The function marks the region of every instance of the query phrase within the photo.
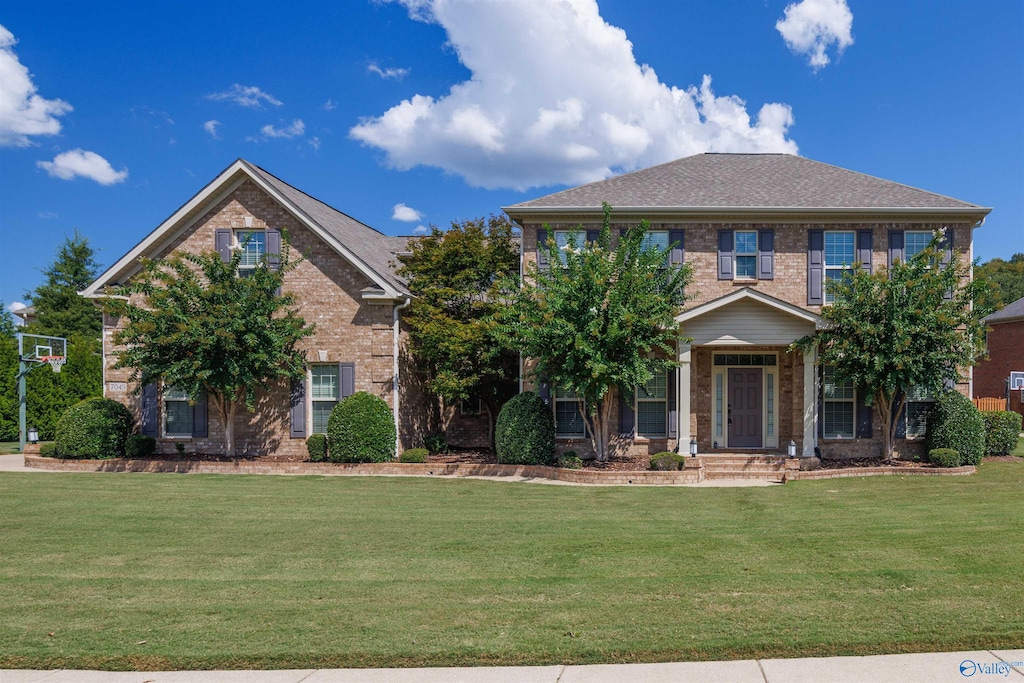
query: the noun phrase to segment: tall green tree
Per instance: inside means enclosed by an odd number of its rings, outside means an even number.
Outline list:
[[[17,342],[14,336],[15,330],[12,316],[4,304],[0,301],[0,441],[12,441],[18,439],[17,390],[17,370],[18,366],[17,351]]]
[[[1019,299],[1024,297],[1024,253],[1014,253],[1007,262],[1001,258],[995,258],[974,268],[974,277],[988,282],[992,287],[992,292],[988,299],[982,302],[986,308],[1000,308]]]
[[[611,455],[610,440],[613,388],[631,396],[635,386],[647,384],[656,371],[676,366],[675,351],[680,329],[675,321],[684,300],[684,288],[692,278],[689,266],[668,267],[669,253],[643,247],[648,227],[646,220],[626,232],[615,249],[611,247],[611,207],[605,204],[603,222],[597,241],[587,243],[582,225],[563,252],[552,238],[539,247],[547,254],[549,269],[532,268],[509,309],[502,316],[501,331],[507,345],[535,361],[534,375],[581,398],[580,408],[596,457],[606,461]]]
[[[76,231],[73,237],[66,238],[58,249],[54,262],[43,271],[44,281],[32,292],[26,293],[27,302],[35,309],[35,321],[26,331],[39,334],[67,337],[78,335],[99,339],[102,327],[101,311],[90,301],[79,296],[78,292],[84,290],[98,275],[99,267],[94,257],[94,252],[87,239]]]
[[[511,222],[505,217],[492,215],[487,219],[481,218],[452,223],[446,232],[433,227],[430,234],[410,244],[410,253],[401,255],[398,274],[405,278],[414,297],[402,319],[410,335],[410,350],[419,368],[425,372],[429,389],[440,398],[445,422],[449,421],[460,401],[479,399],[488,417],[488,440],[492,441],[494,424],[499,406],[514,393],[518,366],[518,354],[502,346],[498,339],[494,316],[505,303],[500,285],[518,277],[519,249]]]
[[[279,294],[284,275],[295,267],[299,261],[290,259],[290,249],[286,242],[280,255],[264,256],[264,265],[245,278],[237,273],[243,251],[237,249],[227,263],[216,253],[180,253],[163,260],[144,260],[142,271],[128,283],[110,292],[118,297],[104,300],[109,311],[128,320],[114,341],[126,347],[119,352],[115,367],[132,369],[131,379],[141,392],[143,378],[185,391],[194,401],[204,393],[216,409],[223,425],[223,450],[226,455],[235,455],[234,425],[240,406],[253,413],[258,389],[279,379],[305,377],[305,354],[295,346],[315,330],[298,315],[292,294]]]
[[[991,306],[983,303],[990,295],[990,286],[983,280],[970,280],[970,267],[955,252],[947,264],[938,233],[930,245],[907,263],[896,261],[891,268],[870,273],[856,266],[839,281],[828,283],[835,300],[821,312],[827,326],[793,344],[806,353],[817,347],[820,364],[834,366],[838,381],[852,381],[875,411],[882,431],[885,458],[892,459],[898,416],[904,411],[909,390],[916,388],[940,393],[948,381],[956,379],[984,353],[985,329],[982,319],[992,311]]]

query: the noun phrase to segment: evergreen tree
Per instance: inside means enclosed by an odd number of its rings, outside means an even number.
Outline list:
[[[94,258],[94,252],[87,239],[76,231],[74,236],[65,240],[58,250],[55,261],[44,271],[45,281],[32,292],[25,294],[34,311],[36,319],[26,331],[37,334],[70,337],[77,334],[99,339],[102,327],[102,318],[99,309],[90,301],[79,296],[78,292],[84,290],[98,275],[99,267]]]
[[[13,441],[18,439],[17,390],[17,370],[18,366],[17,351],[17,342],[14,336],[15,328],[12,317],[6,307],[0,301],[0,441]]]

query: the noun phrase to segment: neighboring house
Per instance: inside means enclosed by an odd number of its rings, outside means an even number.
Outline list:
[[[821,312],[831,299],[827,284],[857,262],[874,270],[913,256],[932,240],[933,230],[945,230],[946,246],[971,259],[973,232],[991,209],[800,157],[781,154],[700,154],[503,208],[522,229],[524,264],[540,260],[536,244],[552,235],[560,244],[573,229],[594,230],[600,227],[603,201],[613,205],[614,236],[643,219],[649,219],[655,245],[678,244],[670,260],[688,262],[693,268],[692,299],[678,318],[681,336],[693,341],[678,344],[679,369],[655,377],[647,387],[638,387],[634,399],[618,401],[619,448],[648,454],[685,445],[695,436],[700,452],[743,450],[784,452],[792,439],[799,454],[812,455],[817,448],[826,456],[875,456],[881,453],[880,428],[856,387],[833,380],[831,368],[817,367],[815,355],[787,351],[790,343],[809,334],[822,324]],[[541,385],[537,388],[550,401],[562,444],[581,452],[589,449],[573,395]],[[929,397],[915,393],[900,424],[909,439],[899,441],[896,448],[906,454],[919,448],[905,445],[922,439]],[[526,367],[525,387],[535,387]]]
[[[985,320],[990,329],[987,335],[988,359],[982,362],[975,368],[973,394],[977,398],[1007,398],[1007,387],[1006,382],[1012,372],[1024,372],[1024,297],[1007,305],[1002,309],[988,316]]]
[[[235,430],[238,453],[296,459],[306,457],[305,437],[326,430],[327,415],[338,400],[357,391],[366,391],[386,399],[395,414],[402,447],[407,448],[431,426],[430,410],[402,353],[399,326],[400,309],[409,301],[409,291],[393,271],[392,263],[410,238],[387,236],[297,189],[256,166],[241,159],[232,164],[99,277],[81,294],[91,298],[103,298],[106,288],[126,281],[140,270],[140,257],[163,258],[176,251],[203,252],[218,251],[226,261],[233,250],[245,245],[242,269],[256,267],[264,255],[280,251],[282,233],[286,231],[294,252],[305,259],[284,278],[283,290],[294,294],[301,317],[317,326],[314,335],[299,342],[309,364],[304,382],[269,385],[258,395],[256,413],[240,412]],[[188,397],[172,388],[148,384],[139,395],[127,381],[131,371],[112,368],[116,360],[113,336],[120,321],[104,316],[104,395],[126,404],[138,418],[142,432],[158,438],[159,453],[174,452],[174,442],[185,442],[189,452],[220,453],[223,425],[203,401],[189,406]]]
[[[37,319],[36,311],[33,306],[24,306],[24,307],[12,309],[9,311],[16,317],[20,318],[20,322],[17,323],[18,326],[26,326],[35,323]]]

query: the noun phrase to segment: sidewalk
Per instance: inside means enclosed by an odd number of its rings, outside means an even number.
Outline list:
[[[0,670],[0,683],[310,683],[616,683],[620,681],[635,683],[663,683],[685,681],[700,683],[837,683],[869,682],[876,683],[934,683],[974,681],[1024,681],[1024,649],[943,653],[932,653],[826,658],[749,660],[736,661],[574,666],[390,669],[135,672]]]

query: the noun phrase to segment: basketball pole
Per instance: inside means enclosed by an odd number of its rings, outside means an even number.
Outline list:
[[[19,452],[24,453],[26,444],[27,431],[26,430],[26,407],[27,403],[26,376],[28,372],[27,365],[19,349],[18,397],[19,409]]]

